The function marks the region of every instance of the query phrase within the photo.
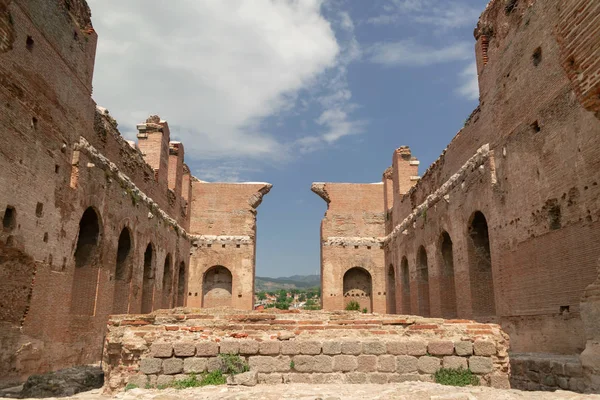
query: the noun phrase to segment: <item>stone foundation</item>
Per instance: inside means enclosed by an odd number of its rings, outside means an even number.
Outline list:
[[[127,315],[113,316],[109,321],[104,353],[105,389],[109,392],[120,389],[131,382],[141,387],[165,384],[189,374],[219,369],[221,365],[219,354],[237,354],[248,362],[251,371],[258,371],[258,383],[383,383],[409,381],[432,381],[434,373],[440,368],[468,368],[479,377],[482,385],[507,388],[509,384],[508,336],[496,324],[481,324],[467,320],[426,319],[413,316],[384,316],[351,312],[245,312],[226,310],[175,309],[146,315]]]
[[[570,356],[566,355],[534,353],[510,353],[511,376],[510,381],[512,387],[516,389],[532,391],[543,390],[541,391],[569,390],[582,393],[589,391],[583,376],[583,371],[581,363],[577,355]]]

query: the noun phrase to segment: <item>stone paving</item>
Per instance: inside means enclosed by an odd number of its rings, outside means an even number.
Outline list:
[[[341,384],[325,384],[321,385],[299,384],[261,385],[251,387],[229,386],[211,386],[182,390],[169,389],[159,390],[134,389],[111,396],[102,395],[100,390],[95,390],[83,393],[67,398],[71,400],[106,400],[110,399],[129,400],[174,400],[178,399],[221,400],[266,400],[287,399],[310,400],[365,400],[369,399],[380,400],[388,399],[433,400],[510,400],[514,399],[525,400],[557,400],[594,399],[600,400],[600,395],[585,395],[567,391],[545,392],[529,392],[514,390],[504,390],[485,387],[475,387],[459,388],[423,382],[406,382],[398,384]]]

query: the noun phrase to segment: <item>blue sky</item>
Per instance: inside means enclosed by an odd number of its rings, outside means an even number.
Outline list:
[[[122,134],[134,138],[136,124],[155,112],[170,123],[173,140],[184,141],[187,162],[195,176],[206,181],[266,181],[275,185],[258,210],[257,275],[273,277],[315,273],[319,270],[319,227],[327,204],[309,190],[312,182],[378,182],[391,161],[393,149],[406,144],[421,161],[421,173],[438,157],[477,104],[477,84],[474,65],[474,27],[488,0],[180,0],[174,3],[157,0],[89,0],[99,40],[94,81],[94,99],[117,119]]]

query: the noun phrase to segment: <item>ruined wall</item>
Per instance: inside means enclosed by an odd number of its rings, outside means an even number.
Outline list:
[[[324,310],[342,310],[351,301],[356,301],[370,312],[386,312],[385,292],[385,277],[383,265],[383,252],[381,248],[381,239],[384,233],[384,221],[385,217],[383,199],[384,184],[313,183],[312,190],[327,202],[328,207],[321,225],[321,266],[322,306]]]
[[[193,240],[193,246],[191,259],[187,306],[196,307],[211,307],[228,306],[239,309],[253,309],[254,293],[256,230],[256,208],[260,205],[263,196],[269,192],[271,185],[267,183],[211,183],[193,180],[192,185],[192,196],[190,232]]]
[[[176,284],[180,266],[188,266],[190,244],[184,230],[185,219],[167,197],[167,183],[160,185],[141,154],[120,137],[115,122],[103,109],[97,110],[90,94],[97,37],[91,25],[89,9],[84,1],[0,1],[0,127],[0,187],[0,218],[4,222],[0,234],[0,333],[0,376],[2,381],[21,380],[29,374],[97,361],[100,357],[107,318],[112,312],[140,312],[143,297],[149,298],[150,311],[176,300],[163,301],[165,292],[175,293],[171,286]],[[151,254],[146,275],[144,269],[145,253]],[[143,278],[145,274],[151,283],[145,295]]]
[[[405,313],[428,313],[432,316],[460,317],[499,322],[510,335],[513,351],[576,354],[583,349],[585,342],[583,324],[579,315],[579,301],[585,287],[595,280],[595,261],[600,254],[600,156],[600,124],[595,103],[600,65],[596,60],[600,44],[595,26],[600,10],[598,3],[589,1],[528,1],[508,2],[493,0],[482,15],[475,33],[480,90],[480,105],[438,160],[430,167],[416,186],[405,195],[395,195],[392,214],[394,227],[386,232],[386,261],[396,267],[397,309]],[[403,286],[402,264],[408,265],[409,284]],[[427,279],[424,278],[421,245],[427,256]],[[451,251],[442,249],[443,237],[451,239]],[[448,292],[449,282],[454,285],[454,298]],[[409,292],[409,302],[401,300]]]
[[[508,336],[495,324],[480,324],[466,320],[434,320],[415,317],[400,318],[365,315],[355,312],[298,312],[240,313],[236,311],[222,311],[183,309],[176,312],[160,312],[149,315],[111,318],[104,353],[105,391],[110,392],[120,389],[129,383],[142,387],[168,384],[176,379],[182,379],[193,373],[201,373],[221,368],[222,362],[219,354],[237,354],[248,363],[251,371],[257,371],[259,383],[388,383],[410,381],[432,381],[434,373],[441,368],[470,368],[484,386],[508,388],[509,382]]]

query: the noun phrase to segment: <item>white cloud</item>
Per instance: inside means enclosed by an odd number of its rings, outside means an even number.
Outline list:
[[[284,113],[293,107],[298,91],[311,85],[325,72],[340,64],[340,48],[330,24],[321,14],[321,0],[238,0],[234,1],[182,0],[167,2],[156,0],[90,0],[94,25],[99,35],[93,97],[117,118],[123,131],[130,132],[151,113],[156,113],[170,122],[172,134],[184,142],[187,155],[197,158],[247,157],[257,159],[284,157],[292,139],[267,133],[260,128],[264,118]],[[342,17],[342,26],[350,30],[353,26],[348,15]],[[221,176],[236,178],[235,173],[222,170]]]
[[[392,0],[383,7],[383,13],[367,19],[367,23],[378,25],[394,24],[406,21],[410,21],[415,23],[428,25],[441,30],[465,27],[474,27],[482,10],[473,7],[467,4],[461,2],[442,0]]]
[[[473,47],[470,43],[464,42],[455,43],[444,47],[436,48],[415,43],[413,40],[408,39],[396,42],[378,43],[372,46],[369,52],[371,62],[387,66],[424,66],[455,61],[459,61],[472,58],[473,51]]]
[[[457,93],[462,96],[470,100],[477,100],[479,97],[479,90],[477,70],[476,62],[472,61],[459,75],[459,79],[462,83],[457,89]]]

